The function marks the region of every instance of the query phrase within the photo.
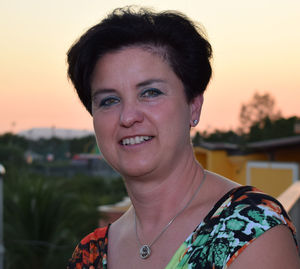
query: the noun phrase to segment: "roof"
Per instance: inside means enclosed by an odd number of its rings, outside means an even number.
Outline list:
[[[262,141],[249,143],[245,145],[242,148],[240,145],[236,144],[220,142],[206,142],[202,141],[200,145],[201,148],[209,150],[223,150],[227,151],[229,155],[234,155],[239,154],[237,155],[246,154],[250,151],[252,152],[264,150],[270,150],[285,147],[295,147],[300,146],[300,137],[299,135],[297,136],[286,137],[284,138],[273,139]]]
[[[200,145],[200,147],[210,150],[238,150],[239,148],[240,147],[236,144],[220,142],[213,143],[215,142],[206,142],[202,141]]]
[[[268,140],[256,142],[248,143],[246,147],[254,150],[267,149],[283,147],[290,146],[294,146],[299,145],[300,147],[300,136],[294,136],[290,137],[282,138]]]

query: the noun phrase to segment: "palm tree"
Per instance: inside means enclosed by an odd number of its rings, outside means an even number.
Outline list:
[[[6,250],[5,261],[5,269],[13,269],[18,268],[31,269],[64,268],[76,244],[83,234],[96,226],[98,218],[96,207],[87,206],[77,193],[65,193],[63,186],[62,181],[46,179],[40,176],[26,175],[21,176],[15,175],[5,180],[4,191],[4,241]]]

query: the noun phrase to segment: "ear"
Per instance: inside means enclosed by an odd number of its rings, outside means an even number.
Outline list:
[[[201,94],[197,96],[190,102],[190,125],[191,127],[195,127],[199,121],[200,115],[201,115],[201,111],[204,99],[203,94]]]

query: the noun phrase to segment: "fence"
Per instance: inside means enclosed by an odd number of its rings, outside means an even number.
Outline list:
[[[298,182],[293,183],[290,187],[279,196],[278,199],[282,204],[289,214],[296,228],[297,232],[297,240],[299,247],[300,245],[300,181],[296,181]]]

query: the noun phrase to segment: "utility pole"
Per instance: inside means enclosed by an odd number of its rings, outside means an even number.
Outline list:
[[[4,254],[5,250],[3,240],[3,178],[5,174],[5,170],[4,166],[0,163],[0,269],[3,269],[4,267]]]

